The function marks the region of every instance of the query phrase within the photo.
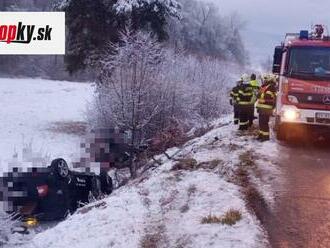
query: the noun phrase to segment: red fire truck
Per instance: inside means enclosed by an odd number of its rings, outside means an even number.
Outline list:
[[[289,139],[291,135],[307,135],[317,133],[322,136],[330,133],[330,37],[324,35],[325,26],[321,25],[315,25],[314,29],[311,33],[307,31],[300,31],[300,33],[290,33],[286,35],[285,40],[282,45],[275,48],[273,69],[273,73],[279,75],[279,90],[277,99],[275,128],[277,132],[277,137],[280,141]]]

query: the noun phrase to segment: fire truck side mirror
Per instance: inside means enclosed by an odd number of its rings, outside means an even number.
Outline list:
[[[274,55],[273,66],[273,70],[272,70],[274,74],[280,74],[282,58],[283,54],[283,47],[281,46],[277,46],[275,49]]]

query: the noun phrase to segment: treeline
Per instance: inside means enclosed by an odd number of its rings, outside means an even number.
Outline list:
[[[128,24],[135,30],[149,31],[161,42],[176,49],[180,49],[199,56],[208,56],[237,63],[243,65],[247,62],[247,58],[240,34],[241,22],[237,15],[223,16],[216,5],[193,0],[166,0],[162,1],[126,0],[59,0],[55,1],[49,0],[2,0],[0,4],[0,11],[49,11],[58,10],[66,12],[67,24],[67,47],[66,56],[0,56],[0,76],[27,77],[38,77],[62,80],[92,80],[97,76],[92,66],[104,52],[107,42],[119,43],[119,34]]]
[[[181,8],[181,18],[177,19],[173,18],[169,20],[168,31],[169,29],[169,43],[172,47],[185,49],[191,53],[202,56],[207,56],[223,60],[230,61],[237,63],[240,65],[245,65],[248,61],[247,53],[240,32],[245,25],[237,14],[231,14],[227,16],[223,16],[218,6],[213,3],[208,3],[203,1],[193,0],[180,0]]]

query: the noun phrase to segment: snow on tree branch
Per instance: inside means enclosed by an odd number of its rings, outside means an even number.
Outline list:
[[[114,5],[114,9],[119,13],[123,13],[132,12],[133,9],[144,8],[147,6],[152,6],[153,8],[152,10],[155,12],[159,12],[161,7],[167,10],[169,14],[174,16],[178,16],[178,9],[180,9],[180,7],[179,3],[175,0],[118,0],[118,2]]]
[[[198,59],[193,56],[181,54],[164,48],[154,39],[148,33],[136,32],[127,29],[121,35],[121,43],[110,44],[109,53],[105,54],[101,62],[101,70],[97,87],[97,96],[94,102],[96,110],[100,112],[99,117],[95,118],[95,113],[92,122],[93,126],[103,127],[109,124],[136,132],[141,139],[148,139],[161,130],[166,128],[175,120],[182,123],[186,123],[188,128],[196,122],[209,121],[224,113],[228,107],[226,94],[230,84],[228,73],[229,69],[226,63],[210,58]]]

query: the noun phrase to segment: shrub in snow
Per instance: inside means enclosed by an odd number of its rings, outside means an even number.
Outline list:
[[[222,219],[221,223],[225,225],[230,225],[230,226],[234,225],[239,221],[242,219],[242,215],[240,211],[234,210],[232,209],[227,212],[226,213],[222,218]]]
[[[221,222],[221,217],[220,217],[213,215],[211,215],[211,214],[207,216],[202,218],[201,223],[204,224],[220,224]]]
[[[204,224],[220,224],[232,226],[242,219],[242,215],[239,211],[231,209],[227,212],[226,212],[224,216],[218,216],[210,214],[207,216],[202,218],[201,223]]]

